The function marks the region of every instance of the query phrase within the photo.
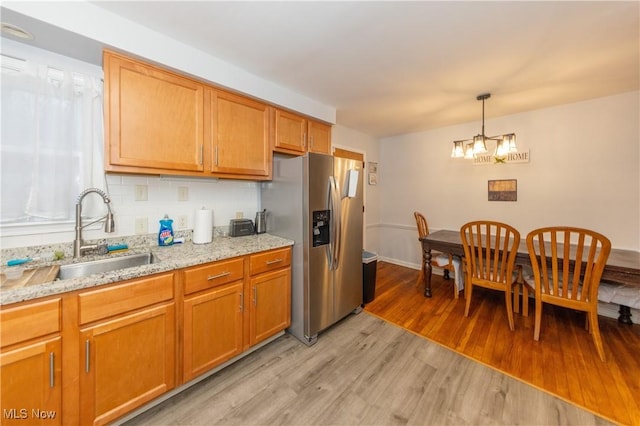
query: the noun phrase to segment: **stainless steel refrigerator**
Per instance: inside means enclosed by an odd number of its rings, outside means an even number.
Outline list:
[[[273,180],[261,184],[261,207],[267,210],[267,232],[293,240],[292,289],[292,320],[289,332],[307,345],[312,345],[317,339],[318,333],[332,325],[352,312],[360,312],[362,303],[363,177],[363,162],[322,154],[309,153],[303,156],[294,157],[274,154]]]

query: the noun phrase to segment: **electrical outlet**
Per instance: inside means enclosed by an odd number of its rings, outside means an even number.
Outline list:
[[[148,218],[145,217],[135,218],[135,234],[147,234],[148,232]]]
[[[134,192],[134,200],[137,201],[147,201],[148,199],[148,186],[146,185],[135,185]]]
[[[180,215],[177,217],[177,221],[176,225],[177,229],[187,229],[188,227],[188,216],[186,215]]]
[[[179,188],[178,186],[178,201],[188,201],[189,195],[189,188],[184,186],[180,186]]]
[[[243,212],[236,212],[236,219],[242,219],[243,217]]]

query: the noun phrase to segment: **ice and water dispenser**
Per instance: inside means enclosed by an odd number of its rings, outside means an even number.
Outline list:
[[[312,246],[315,247],[330,244],[330,234],[329,230],[330,218],[330,210],[320,210],[318,211],[312,211],[312,219],[313,241]]]

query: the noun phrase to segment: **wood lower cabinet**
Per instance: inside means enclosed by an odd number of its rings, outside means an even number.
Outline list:
[[[228,261],[223,261],[188,269],[184,273],[184,289],[185,287],[183,334],[183,381],[187,382],[243,352],[244,302],[244,260],[241,258]]]
[[[261,274],[251,278],[250,329],[250,344],[254,345],[287,328],[290,324],[291,313],[290,308],[290,302],[291,272],[290,268],[285,268],[277,271]]]
[[[285,329],[290,325],[291,313],[291,248],[286,248],[250,255],[250,309],[249,314],[250,320],[250,331],[249,335],[250,345],[254,345]]]
[[[2,349],[0,353],[0,407],[1,425],[62,425],[62,357],[60,329],[60,298],[47,301],[31,303],[0,311]]]
[[[171,390],[175,385],[176,326],[175,305],[173,298],[173,273],[131,281],[116,286],[84,293],[79,296],[80,317],[92,322],[80,325],[78,350],[80,354],[81,366],[79,381],[80,404],[80,424],[105,424]],[[113,316],[107,316],[109,311]],[[101,300],[101,304],[94,303]]]

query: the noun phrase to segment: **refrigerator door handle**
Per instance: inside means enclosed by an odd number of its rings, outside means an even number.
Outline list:
[[[333,226],[333,232],[331,236],[332,248],[332,256],[331,269],[336,270],[339,265],[339,257],[340,253],[342,229],[341,222],[341,208],[340,195],[336,181],[334,176],[330,176],[330,185],[331,189],[330,193],[331,199],[331,222]]]
[[[329,176],[327,183],[327,208],[330,212],[329,227],[329,243],[326,247],[326,251],[329,270],[333,270],[334,249],[335,233],[335,224],[333,204],[333,183],[332,185],[333,176]]]

